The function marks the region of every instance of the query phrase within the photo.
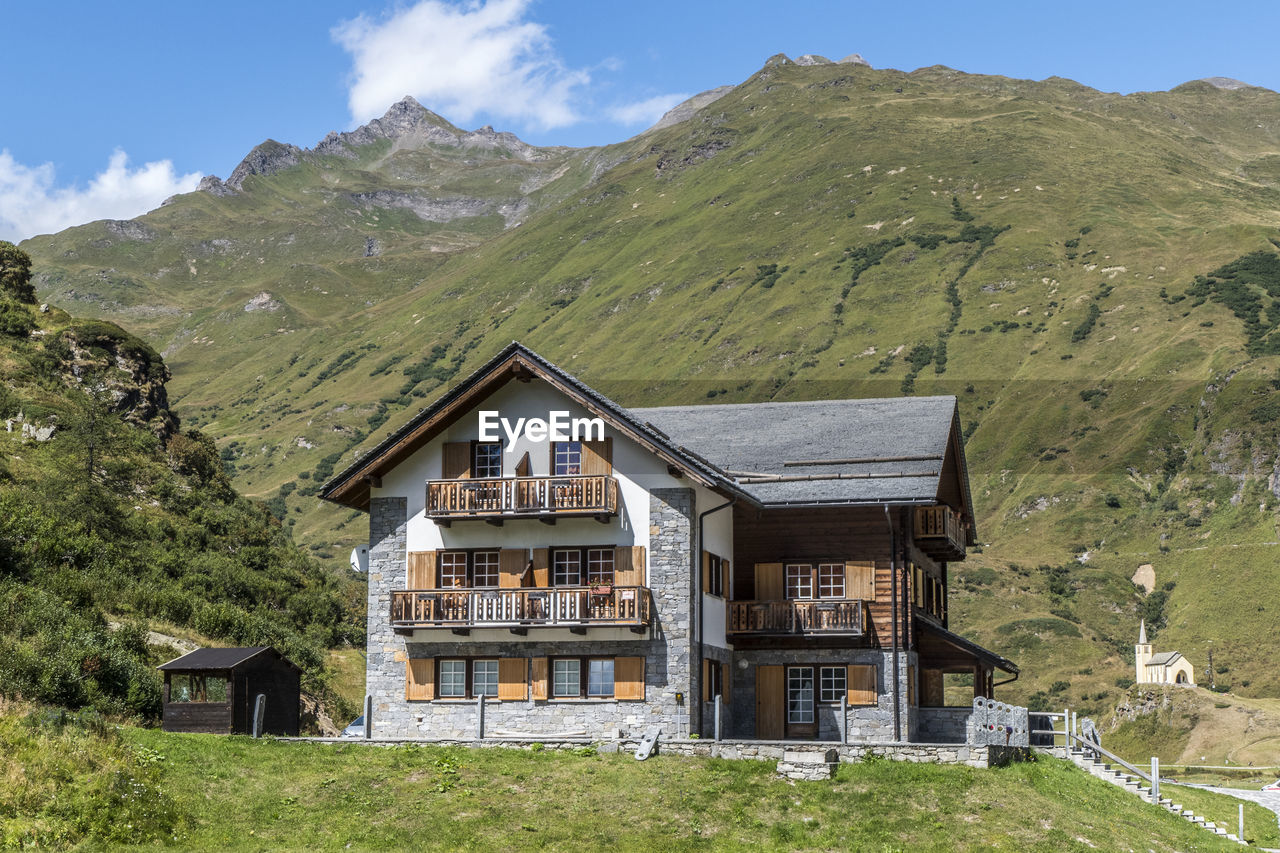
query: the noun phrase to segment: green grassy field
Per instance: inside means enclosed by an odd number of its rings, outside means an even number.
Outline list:
[[[5,847],[234,850],[522,849],[719,850],[1085,850],[1179,851],[1233,849],[1224,841],[1052,758],[993,770],[901,764],[881,760],[842,766],[833,782],[792,783],[776,779],[772,763],[658,756],[640,764],[628,755],[518,750],[311,744],[200,735],[173,735],[137,728],[90,731],[9,706],[0,717],[0,743],[7,758],[0,780],[0,839]],[[1218,811],[1235,815],[1233,803],[1219,796]],[[1262,830],[1264,822],[1251,812],[1248,825]]]

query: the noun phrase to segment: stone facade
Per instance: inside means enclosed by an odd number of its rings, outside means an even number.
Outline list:
[[[425,641],[427,632],[418,632],[408,639],[393,632],[387,621],[392,591],[406,586],[405,498],[375,498],[370,505],[370,550],[367,690],[376,698],[373,713],[373,737],[428,740],[474,738],[484,733],[554,738],[572,734],[596,738],[638,737],[648,726],[659,725],[666,736],[683,736],[689,733],[689,711],[695,699],[691,649],[692,595],[691,542],[694,502],[692,489],[658,489],[650,494],[649,586],[653,596],[653,624],[647,635],[630,640],[594,640],[590,637],[555,640],[539,639],[536,628],[527,639],[498,642],[477,642],[440,632],[431,632],[442,641]],[[405,699],[406,659],[453,657],[528,658],[560,656],[645,657],[645,696],[644,700],[576,699],[502,701],[486,699],[482,731],[478,700],[442,699],[412,702]]]
[[[818,726],[816,740],[858,742],[894,742],[892,679],[892,653],[877,649],[743,650],[733,654],[731,727],[724,729],[732,738],[750,738],[755,736],[756,716],[755,674],[757,666],[794,664],[799,662],[821,666],[825,664],[867,664],[876,666],[878,671],[876,706],[848,706],[844,728],[839,718],[839,704],[816,703],[815,708]],[[901,734],[908,741],[915,739],[917,710],[903,701],[900,706]],[[898,677],[904,691],[909,667],[915,665],[916,653],[903,653]]]
[[[401,730],[392,725],[394,697],[403,697],[405,672],[403,638],[395,634],[388,620],[392,590],[406,588],[407,521],[407,499],[403,497],[376,497],[371,499],[369,508],[370,526],[368,589],[366,692],[375,699],[372,716],[374,737],[398,735]]]
[[[970,724],[973,712],[971,707],[940,707],[938,708],[920,708],[917,712],[917,730],[916,739],[925,743],[948,744],[958,744],[971,742]]]

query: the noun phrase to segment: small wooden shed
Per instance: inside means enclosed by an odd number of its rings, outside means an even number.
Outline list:
[[[164,673],[162,729],[166,731],[244,734],[252,733],[254,704],[258,695],[265,695],[263,733],[296,736],[299,731],[300,705],[300,669],[271,647],[202,648],[157,667]]]

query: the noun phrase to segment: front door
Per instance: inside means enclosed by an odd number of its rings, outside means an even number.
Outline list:
[[[815,712],[815,695],[814,666],[790,666],[786,668],[787,692],[787,717],[786,734],[787,738],[815,739],[817,735],[817,726]]]
[[[786,736],[784,667],[779,665],[763,665],[756,667],[756,738],[763,740],[781,740]]]

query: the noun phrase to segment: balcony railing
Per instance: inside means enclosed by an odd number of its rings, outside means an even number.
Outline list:
[[[915,519],[915,540],[919,548],[936,559],[951,560],[963,559],[966,553],[967,531],[966,525],[958,513],[944,505],[928,507],[917,507]]]
[[[391,622],[396,628],[464,627],[577,627],[587,625],[606,625],[638,627],[649,625],[651,615],[650,593],[646,587],[558,587],[550,588],[415,590],[392,591]]]
[[[785,600],[729,601],[728,634],[833,634],[860,635],[864,633],[864,602],[860,600],[843,599],[839,600]]]
[[[426,516],[437,519],[522,517],[611,516],[617,513],[618,492],[617,481],[609,475],[585,475],[579,476],[494,478],[429,481],[427,485]]]

